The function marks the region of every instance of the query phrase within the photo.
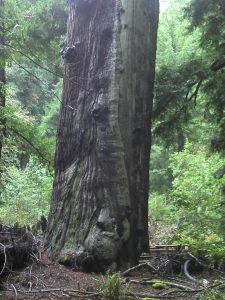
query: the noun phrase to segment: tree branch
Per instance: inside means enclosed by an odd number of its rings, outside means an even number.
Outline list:
[[[188,100],[190,103],[194,98],[194,104],[196,107],[196,102],[199,90],[202,84],[203,80],[204,79],[200,79],[199,82],[198,82],[194,92],[192,94]]]
[[[48,87],[48,84],[41,79],[37,76],[28,70],[20,64],[14,60],[12,61],[26,72],[37,80],[41,82],[44,85]],[[63,102],[62,101],[54,91],[50,90],[49,92],[53,94],[62,105]],[[67,104],[67,105],[62,106],[66,108],[67,108],[67,107],[75,111],[78,109],[76,109],[71,106]]]
[[[11,131],[21,138],[25,141],[37,152],[38,156],[42,158],[42,159],[48,163],[48,167],[50,168],[51,162],[52,161],[50,161],[46,158],[44,156],[40,150],[27,138],[22,134],[13,128],[7,126],[7,129]]]
[[[217,71],[218,71],[223,68],[225,67],[225,60],[220,60],[218,59],[214,61],[211,66],[211,70],[216,72]]]
[[[25,57],[33,63],[42,69],[54,75],[55,76],[62,78],[63,77],[53,71],[45,67],[44,66],[37,62],[32,58],[20,50],[15,48],[9,44],[4,42],[3,44],[2,42],[2,45],[7,47],[19,53],[23,56]]]

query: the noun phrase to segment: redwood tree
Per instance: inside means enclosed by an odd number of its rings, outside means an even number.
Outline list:
[[[63,96],[58,127],[55,163],[55,177],[45,245],[49,256],[89,271],[99,271],[109,267],[114,268],[135,264],[141,252],[148,249],[148,201],[149,179],[149,162],[151,139],[150,131],[154,78],[159,4],[157,0],[70,0],[67,36],[61,50],[65,65]]]

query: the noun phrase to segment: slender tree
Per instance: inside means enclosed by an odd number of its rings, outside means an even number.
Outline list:
[[[148,248],[148,214],[149,162],[151,139],[150,131],[154,78],[159,4],[157,0],[70,0],[67,37],[62,47],[61,52],[65,65],[63,96],[58,128],[55,164],[55,178],[48,226],[46,236],[46,246],[48,255],[54,259],[64,260],[73,265],[91,271],[98,271],[107,267],[116,268],[136,263],[139,254]]]

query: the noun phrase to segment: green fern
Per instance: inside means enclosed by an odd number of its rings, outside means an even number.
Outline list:
[[[104,300],[123,300],[127,299],[127,297],[128,285],[122,285],[121,282],[121,277],[120,273],[115,273],[111,275],[108,275],[105,281],[100,288],[101,293]]]

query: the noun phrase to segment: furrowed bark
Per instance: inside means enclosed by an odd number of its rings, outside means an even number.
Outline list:
[[[2,155],[3,139],[5,134],[5,127],[4,129],[5,120],[3,110],[5,106],[5,87],[6,83],[5,66],[5,54],[3,49],[0,49],[0,188],[1,186],[1,181],[2,169],[1,165]],[[1,21],[0,19],[0,45],[3,45],[5,40],[4,31],[4,21]],[[0,11],[2,11],[4,7],[4,1],[2,0],[0,0]]]
[[[108,267],[115,268],[136,264],[139,254],[148,248],[148,205],[149,160],[151,139],[150,132],[156,49],[156,37],[158,21],[158,0],[72,0],[70,5],[67,37],[61,52],[65,62],[63,97],[58,128],[55,164],[55,178],[46,239],[47,252],[50,257],[63,260],[75,266],[91,271],[101,271]]]

